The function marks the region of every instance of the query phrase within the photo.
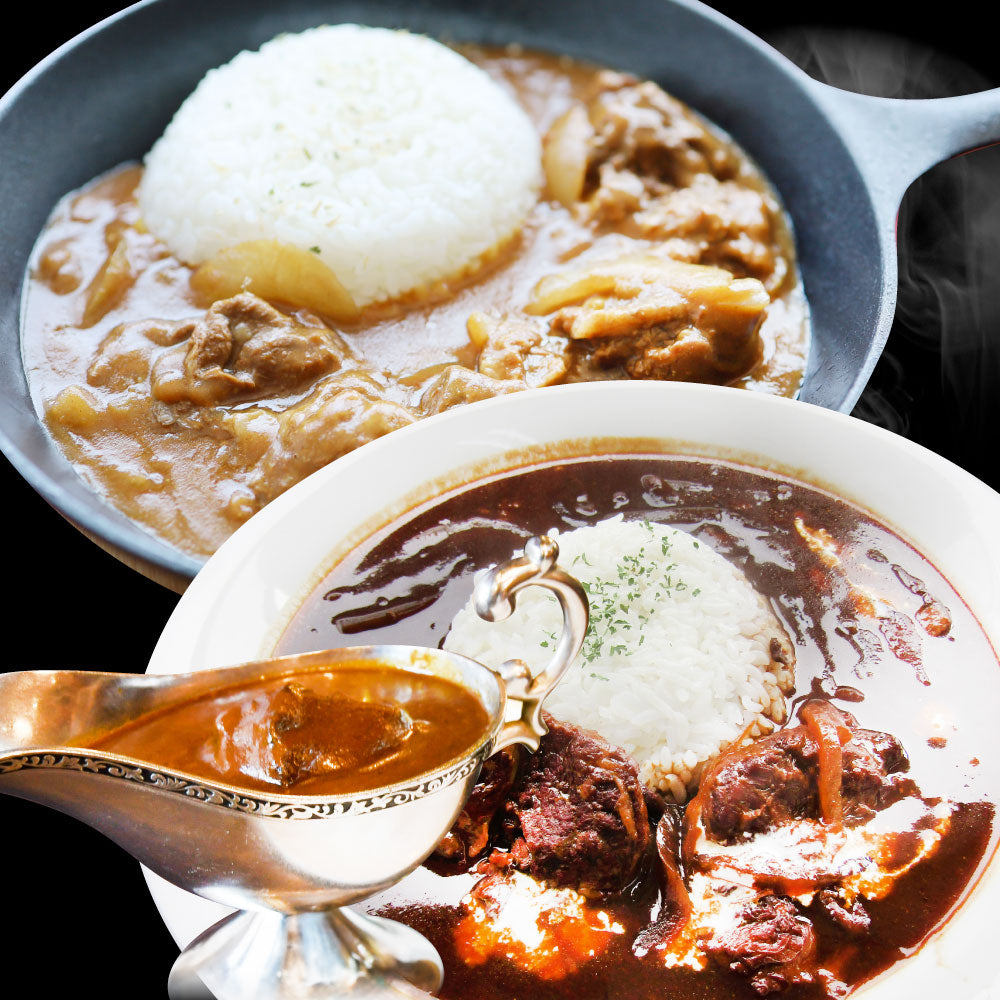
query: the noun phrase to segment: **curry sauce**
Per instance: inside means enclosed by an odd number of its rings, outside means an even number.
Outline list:
[[[350,794],[396,784],[436,770],[463,755],[488,735],[489,715],[473,692],[446,678],[364,662],[305,672],[231,687],[141,717],[116,730],[88,740],[90,748],[123,755],[155,765],[250,791],[316,796]]]

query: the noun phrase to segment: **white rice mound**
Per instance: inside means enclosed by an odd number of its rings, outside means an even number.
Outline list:
[[[496,82],[462,56],[431,39],[401,31],[342,24],[282,35],[208,73],[184,103],[146,158],[138,199],[144,223],[181,261],[195,266],[221,250],[248,240],[272,239],[317,252],[360,306],[401,295],[462,272],[516,233],[537,199],[541,183],[540,138],[524,111]]]
[[[559,565],[582,582],[590,599],[591,623],[582,653],[544,704],[555,718],[594,730],[635,757],[643,782],[682,803],[697,783],[706,764],[730,744],[765,734],[786,718],[785,698],[794,688],[794,651],[785,630],[767,603],[738,569],[706,544],[680,530],[647,521],[627,521],[620,515],[600,523],[556,535],[560,550]],[[480,619],[470,603],[455,616],[444,646],[495,667],[506,659],[521,658],[536,672],[546,665],[563,625],[556,598],[534,586],[519,593],[515,613],[504,622],[490,623]]]

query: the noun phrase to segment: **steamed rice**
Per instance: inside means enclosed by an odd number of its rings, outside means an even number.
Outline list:
[[[207,74],[147,156],[138,199],[145,224],[181,261],[195,266],[221,250],[249,240],[272,239],[317,253],[360,306],[400,295],[462,272],[517,232],[537,198],[541,177],[539,136],[523,111],[487,74],[455,52],[430,39],[400,31],[339,24],[281,36]]]
[[[580,580],[590,596],[591,621],[583,651],[544,705],[557,718],[595,730],[637,759],[641,780],[683,802],[707,763],[734,741],[767,733],[786,717],[785,694],[792,692],[794,653],[784,629],[764,599],[734,565],[684,531],[646,521],[626,521],[620,516],[558,535],[560,565]],[[515,615],[503,622],[491,624],[480,619],[470,604],[456,615],[444,646],[495,667],[509,658],[521,658],[536,672],[545,665],[563,625],[556,599],[538,587],[519,593]]]

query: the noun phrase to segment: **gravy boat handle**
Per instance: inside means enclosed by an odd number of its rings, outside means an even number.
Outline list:
[[[496,566],[477,582],[473,597],[475,608],[480,617],[488,621],[501,621],[510,617],[516,607],[516,594],[527,586],[540,586],[552,591],[562,608],[563,630],[550,661],[535,677],[526,663],[518,658],[505,661],[495,670],[504,682],[508,699],[521,704],[520,717],[505,723],[499,732],[493,747],[494,752],[514,743],[521,743],[533,751],[538,749],[541,737],[549,730],[542,718],[542,705],[547,696],[560,680],[581,649],[589,622],[589,605],[586,593],[579,582],[556,565],[559,553],[558,544],[548,536],[537,536],[529,539],[524,548],[524,555]]]

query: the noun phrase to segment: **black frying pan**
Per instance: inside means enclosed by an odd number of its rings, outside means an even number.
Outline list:
[[[849,412],[866,384],[889,332],[896,294],[895,217],[902,194],[913,179],[948,156],[1000,140],[1000,90],[936,101],[897,101],[857,96],[816,83],[759,39],[711,9],[689,0],[521,0],[367,0],[212,0],[144,0],[74,39],[26,76],[0,103],[0,358],[0,448],[37,491],[78,526],[131,565],[179,589],[202,564],[154,538],[99,500],[72,470],[40,425],[31,404],[19,356],[19,306],[23,272],[31,247],[59,197],[121,161],[141,158],[203,74],[245,48],[255,48],[278,32],[341,21],[410,28],[447,40],[500,44],[515,41],[624,69],[655,80],[731,133],[761,165],[779,191],[792,218],[813,322],[813,341],[801,399]]]

